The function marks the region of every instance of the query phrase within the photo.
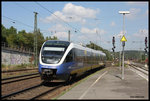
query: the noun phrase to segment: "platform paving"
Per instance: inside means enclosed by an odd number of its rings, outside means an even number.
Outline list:
[[[104,69],[99,71],[98,71],[91,76],[90,76],[74,87],[70,90],[66,92],[57,98],[58,99],[149,99],[149,88],[148,81],[140,76],[136,73],[132,71],[131,70],[129,67],[125,68],[125,73],[123,81],[121,78],[121,69],[118,67],[108,67]]]

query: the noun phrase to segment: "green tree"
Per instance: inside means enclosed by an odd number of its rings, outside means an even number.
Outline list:
[[[16,29],[12,26],[8,29],[6,29],[6,34],[5,32],[6,36],[6,39],[9,45],[12,47],[16,45],[16,39],[17,33],[17,29]]]
[[[40,29],[38,29],[37,34],[38,37],[37,38],[38,49],[38,53],[40,51],[41,47],[45,40],[43,35],[40,31]]]
[[[28,48],[33,51],[34,49],[34,34],[30,32],[26,35],[26,38],[29,40],[26,42],[27,44],[26,43],[27,47]]]
[[[2,36],[2,40],[0,41],[7,43],[6,35],[7,37],[6,33],[7,35],[6,30],[6,29],[2,24],[1,26]]]
[[[47,36],[45,40],[45,41],[50,40],[57,40],[59,39],[55,36],[51,37],[50,35],[49,37]]]
[[[2,42],[8,43],[8,45],[13,46],[15,46],[23,48],[27,48],[31,50],[32,52],[34,49],[34,42],[35,34],[32,32],[27,33],[25,30],[18,31],[18,32],[17,34],[17,29],[15,29],[12,25],[9,29],[5,28],[2,24],[1,26],[2,34]],[[47,40],[57,40],[59,39],[55,36],[51,37],[46,37],[46,39],[44,39],[44,37],[42,33],[41,34],[40,29],[38,29],[37,32],[37,39],[38,51],[38,53],[43,43]]]
[[[19,31],[17,37],[17,43],[21,48],[25,47],[25,44],[27,40],[25,36],[26,36],[26,34],[25,30],[21,30],[23,31]]]
[[[91,43],[86,45],[86,46],[93,49],[98,50],[99,50],[105,53],[106,55],[107,60],[112,60],[112,57],[109,51],[105,49],[104,49],[101,47],[91,42],[89,42]]]

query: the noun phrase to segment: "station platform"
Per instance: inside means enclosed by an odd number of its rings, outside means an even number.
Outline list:
[[[149,86],[148,83],[150,82],[140,76],[136,73],[132,71],[129,67],[127,67],[123,70],[125,70],[124,79],[121,78],[121,71],[120,67],[109,67],[105,68],[96,72],[90,76],[85,78],[87,79],[82,81],[81,82],[66,92],[62,94],[58,97],[56,99],[95,99],[149,99]]]

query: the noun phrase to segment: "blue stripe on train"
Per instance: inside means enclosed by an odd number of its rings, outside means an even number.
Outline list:
[[[65,74],[63,73],[68,74],[70,73],[72,69],[70,67],[74,65],[76,63],[74,62],[66,62],[68,63],[64,63],[58,66],[51,66],[43,65],[39,64],[39,73],[41,73],[41,68],[47,68],[52,69],[56,68],[57,70],[56,74]]]

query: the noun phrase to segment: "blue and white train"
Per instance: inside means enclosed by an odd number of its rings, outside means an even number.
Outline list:
[[[68,81],[71,77],[76,76],[78,76],[89,70],[100,67],[101,66],[105,66],[105,62],[106,56],[103,52],[94,50],[83,46],[81,45],[75,44],[71,42],[67,41],[50,40],[45,42],[44,42],[41,48],[39,56],[39,72],[41,76],[41,79],[45,81],[58,80],[56,79]]]

